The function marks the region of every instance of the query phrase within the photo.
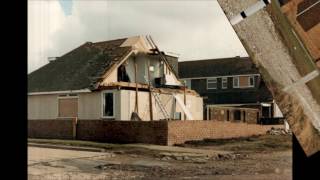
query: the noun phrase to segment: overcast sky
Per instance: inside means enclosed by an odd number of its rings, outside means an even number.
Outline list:
[[[204,0],[200,1],[192,0],[178,0],[174,1],[164,0],[143,0],[139,1],[135,0],[127,1],[121,0],[115,1],[107,0],[70,0],[64,1],[60,0],[28,0],[28,72],[31,72],[48,63],[47,57],[51,57],[60,56],[88,41],[95,42],[139,35],[151,35],[161,50],[179,54],[179,61],[194,60],[238,56],[247,56],[246,52],[226,18],[216,0]]]

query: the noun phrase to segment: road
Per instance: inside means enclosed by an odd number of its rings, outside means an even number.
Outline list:
[[[93,152],[35,147],[28,147],[28,179],[33,180],[47,180],[64,179],[68,180],[95,179],[205,179],[230,180],[235,179],[242,180],[247,179],[260,180],[264,179],[287,180],[291,179],[291,150],[284,146],[280,150],[281,144],[286,144],[287,139],[277,142],[278,146],[273,147],[270,143],[270,138],[265,139],[245,140],[240,141],[238,140],[222,144],[208,144],[186,145],[188,152],[176,152],[177,147],[171,147],[175,150],[170,152],[170,147],[166,146],[164,149],[154,150],[143,148],[139,149],[133,148],[106,150],[106,152]],[[266,149],[260,145],[269,143],[270,148]],[[186,147],[178,147],[182,150]],[[213,153],[212,152],[219,152],[218,155]],[[207,154],[205,152],[213,151]],[[194,148],[194,152],[190,151]],[[235,152],[231,152],[232,148]],[[222,151],[226,151],[223,155]]]

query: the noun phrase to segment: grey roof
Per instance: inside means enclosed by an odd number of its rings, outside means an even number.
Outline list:
[[[243,74],[258,74],[259,72],[258,70],[248,57],[236,57],[232,58],[212,59],[203,60],[191,61],[186,61],[180,62],[178,63],[179,67],[179,77],[182,78],[208,77],[215,76],[240,75]]]
[[[43,92],[54,91],[73,90],[86,89],[84,88],[94,89],[96,82],[98,82],[103,74],[115,63],[117,62],[127,55],[131,51],[131,47],[119,47],[126,39],[126,38],[114,40],[94,43],[88,42],[55,60],[33,72],[28,75],[28,92]]]

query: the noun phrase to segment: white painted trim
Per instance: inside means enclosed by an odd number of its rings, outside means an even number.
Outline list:
[[[242,74],[238,75],[234,75],[220,76],[209,76],[201,77],[187,78],[180,78],[181,80],[194,79],[201,79],[216,78],[228,77],[241,76],[251,76],[249,75],[258,76],[262,76],[259,74]]]
[[[226,107],[231,106],[236,106],[251,105],[261,105],[261,103],[248,103],[244,104],[209,104],[205,106],[210,107],[221,107],[228,106]]]
[[[316,69],[316,70],[313,71],[309,73],[300,79],[296,81],[288,86],[284,88],[283,87],[283,91],[288,92],[288,90],[291,90],[289,89],[294,88],[298,86],[306,83],[317,77],[320,73],[320,71]]]
[[[59,96],[56,98],[61,99],[79,99],[79,97],[77,96],[67,96],[59,97]]]
[[[255,87],[255,80],[254,76],[250,75],[252,76],[249,76],[248,81],[248,87]],[[250,85],[250,78],[253,78],[253,85]]]
[[[207,85],[206,84],[207,88],[208,89],[217,89],[218,84],[218,80],[215,76],[214,78],[208,78],[206,79]],[[216,86],[215,88],[209,88],[208,85],[208,81],[211,80],[215,80]]]
[[[241,88],[239,89],[251,88],[255,87],[255,82],[256,81],[253,81],[253,85],[254,86],[250,85],[250,77],[253,77],[253,80],[254,80],[254,76],[256,75],[244,75],[248,77],[248,86],[240,86],[240,82],[239,77],[241,76],[234,76],[237,77],[238,77],[238,86],[234,86],[234,77],[233,79],[233,88]]]
[[[103,90],[105,91],[101,91],[101,118],[115,118],[115,91],[113,90]],[[107,93],[112,93],[113,95],[113,116],[104,116],[104,108],[105,104],[104,99],[104,94],[106,94]]]
[[[234,88],[240,88],[239,76],[236,76],[232,77],[233,83],[232,81],[233,87]],[[235,85],[235,78],[239,79],[238,80],[238,82],[236,86]]]
[[[228,87],[228,78],[226,77],[222,77],[221,80],[221,88],[223,89],[227,89]],[[223,83],[224,79],[226,82],[226,86],[223,86],[224,81]]]
[[[63,94],[78,93],[83,93],[92,92],[88,89],[81,89],[79,90],[75,90],[61,91],[57,91],[41,92],[33,92],[27,94],[29,95],[38,95],[53,94]]]

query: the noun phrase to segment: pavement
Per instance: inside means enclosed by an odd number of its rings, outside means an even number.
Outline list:
[[[147,144],[140,144],[134,143],[136,144],[131,144],[119,145],[119,149],[123,146],[127,148],[141,148],[151,150],[161,151],[170,152],[175,153],[173,152],[180,153],[186,153],[191,155],[194,154],[200,154],[204,155],[213,156],[219,154],[228,154],[233,152],[227,151],[212,150],[202,149],[198,149],[185,147],[171,146],[166,146]],[[105,152],[105,149],[101,148],[92,147],[76,146],[67,145],[55,144],[50,144],[50,140],[49,139],[47,143],[42,143],[30,142],[29,141],[28,146],[33,147],[52,148],[57,149],[76,150],[80,151],[99,152]]]

